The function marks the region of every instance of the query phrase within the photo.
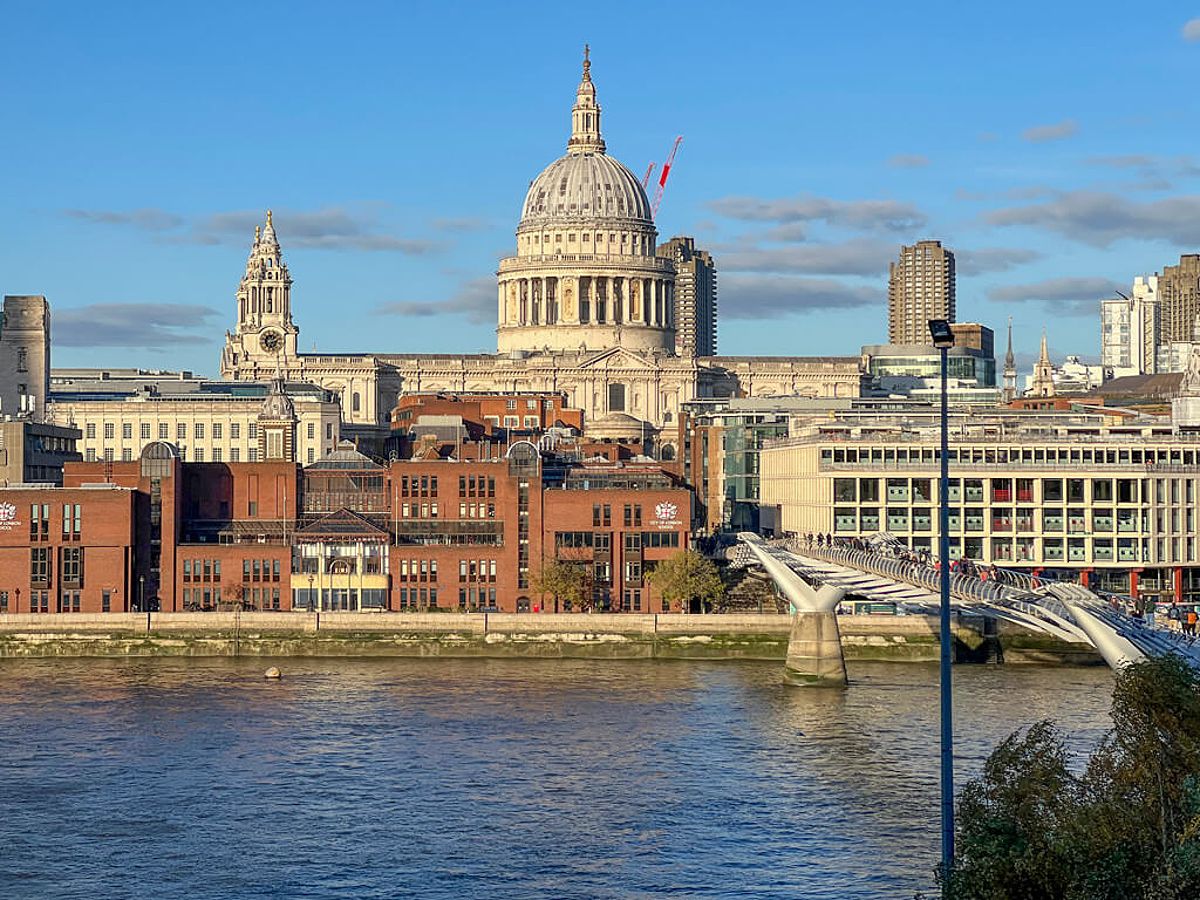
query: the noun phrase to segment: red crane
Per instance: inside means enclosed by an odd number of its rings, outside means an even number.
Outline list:
[[[656,218],[662,201],[665,188],[673,162],[679,147],[683,139],[682,136],[677,136],[666,160],[663,164],[652,206],[652,217]]]

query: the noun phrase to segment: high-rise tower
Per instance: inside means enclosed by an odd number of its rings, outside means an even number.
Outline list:
[[[1161,326],[1159,337],[1162,343],[1191,341],[1194,323],[1200,310],[1200,254],[1186,254],[1181,256],[1178,266],[1165,266],[1157,279],[1158,297]]]
[[[695,248],[694,238],[688,237],[675,237],[659,246],[657,252],[659,256],[673,261],[675,266],[675,304],[676,354],[685,357],[704,357],[717,355],[717,274],[711,253]]]
[[[928,321],[932,319],[945,319],[953,324],[956,312],[955,287],[956,280],[954,255],[937,240],[923,240],[912,246],[902,246],[898,262],[889,264],[888,308],[889,316],[888,340],[890,344],[925,345],[930,343]]]

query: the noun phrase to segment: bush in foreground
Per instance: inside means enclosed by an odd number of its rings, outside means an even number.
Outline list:
[[[1133,664],[1117,674],[1112,706],[1113,728],[1093,754],[1081,774],[1072,773],[1062,734],[1048,721],[1008,737],[991,755],[979,780],[967,784],[959,798],[957,856],[951,879],[940,879],[946,900],[1033,900],[1047,897],[1068,900],[1178,900],[1200,897],[1200,674],[1178,658],[1170,657]]]

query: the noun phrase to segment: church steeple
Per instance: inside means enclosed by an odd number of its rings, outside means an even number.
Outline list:
[[[290,291],[292,283],[273,224],[273,213],[267,210],[265,227],[255,229],[255,237],[238,292],[238,333],[258,331],[267,326],[274,326],[286,329],[291,328]]]
[[[1016,386],[1017,372],[1012,341],[1012,316],[1008,318],[1007,349],[1004,360],[1003,380],[1004,378],[1003,395],[1004,402],[1012,402],[1016,397]]]
[[[577,91],[576,101],[572,109],[572,130],[568,145],[568,153],[575,155],[597,153],[603,154],[606,148],[601,135],[600,121],[601,109],[596,100],[596,91],[590,75],[590,48],[585,43],[582,78]]]
[[[1029,394],[1036,397],[1050,397],[1055,395],[1056,391],[1053,378],[1054,373],[1048,352],[1046,332],[1043,328],[1039,358],[1034,367],[1033,377]]]

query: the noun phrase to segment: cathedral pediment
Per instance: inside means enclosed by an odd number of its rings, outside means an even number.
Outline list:
[[[580,361],[574,368],[581,369],[626,369],[630,368],[643,369],[651,368],[656,369],[661,367],[658,358],[650,354],[642,354],[620,347],[614,347],[599,351]]]

